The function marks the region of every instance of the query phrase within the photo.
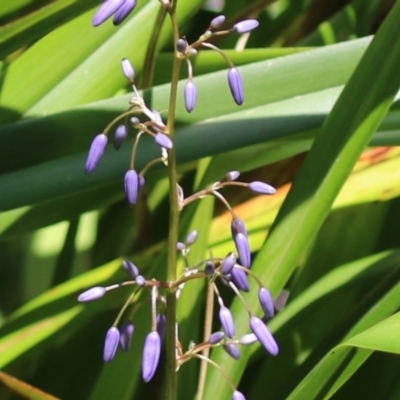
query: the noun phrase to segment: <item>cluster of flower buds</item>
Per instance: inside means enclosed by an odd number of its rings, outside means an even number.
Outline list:
[[[229,66],[228,77],[228,82],[231,93],[234,100],[240,106],[244,100],[244,92],[242,79],[240,73],[227,56],[225,52],[213,44],[207,42],[213,38],[231,33],[243,34],[251,31],[258,27],[259,24],[257,20],[251,19],[236,23],[230,30],[222,29],[225,22],[225,16],[221,15],[214,18],[211,22],[208,28],[200,38],[190,45],[185,38],[180,38],[176,45],[178,57],[186,59],[188,71],[188,78],[184,90],[184,100],[186,109],[189,113],[193,111],[195,107],[197,98],[197,89],[193,79],[193,68],[190,59],[197,54],[199,47],[205,47],[217,51],[227,62]]]
[[[94,17],[92,23],[94,27],[99,26],[112,16],[113,16],[113,24],[118,25],[122,23],[136,6],[138,0],[104,0]]]

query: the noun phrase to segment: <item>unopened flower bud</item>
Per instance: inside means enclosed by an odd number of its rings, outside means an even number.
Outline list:
[[[204,272],[208,277],[214,276],[215,272],[215,266],[213,262],[209,261],[207,261],[204,268]]]
[[[122,266],[131,277],[135,278],[139,275],[139,271],[137,267],[130,261],[129,260],[125,260],[122,262]]]
[[[267,327],[262,320],[254,316],[250,318],[250,327],[253,332],[264,347],[271,355],[275,356],[278,354],[279,350],[278,346],[275,340]]]
[[[211,334],[208,340],[208,343],[212,344],[216,344],[222,341],[223,340],[225,336],[224,332],[219,331]]]
[[[242,345],[249,345],[257,342],[258,340],[255,334],[253,333],[243,335],[239,340],[239,343]]]
[[[276,193],[276,189],[269,185],[263,182],[259,181],[254,181],[250,183],[249,182],[248,186],[252,191],[256,193],[261,194],[271,195]]]
[[[136,284],[141,287],[144,287],[146,285],[146,281],[144,277],[142,275],[138,275],[135,279]]]
[[[118,126],[115,132],[114,139],[114,148],[117,150],[119,150],[123,143],[126,139],[128,135],[128,131],[125,125],[122,124]]]
[[[117,12],[117,11],[125,2],[125,0],[105,0],[98,10],[94,17],[92,21],[92,23],[94,27],[98,26],[104,22],[112,15]]]
[[[108,138],[105,134],[101,133],[96,136],[93,140],[90,147],[89,152],[86,163],[86,172],[91,173],[97,166],[104,152],[108,142]]]
[[[222,268],[221,269],[222,274],[226,275],[229,274],[236,263],[236,258],[234,254],[232,253],[231,253],[221,261]]]
[[[228,337],[233,338],[235,335],[235,328],[232,314],[228,308],[224,306],[220,308],[219,315],[220,321]]]
[[[240,175],[240,172],[236,171],[231,171],[227,173],[225,177],[225,181],[233,181],[237,179]]]
[[[107,290],[105,287],[97,286],[90,289],[89,289],[82,293],[78,296],[78,301],[81,302],[88,302],[96,300],[103,297]]]
[[[135,0],[125,0],[125,1],[121,7],[115,12],[113,20],[113,24],[116,26],[122,23],[130,13],[136,7],[137,1]]]
[[[186,39],[182,38],[179,38],[177,42],[177,50],[181,53],[185,53],[186,50],[188,46],[188,43]]]
[[[237,391],[233,392],[232,396],[232,400],[246,400],[245,396],[240,392],[236,390]]]
[[[239,349],[235,344],[231,343],[226,343],[228,344],[223,345],[223,349],[232,357],[235,359],[239,359],[240,357],[240,353]]]
[[[233,30],[237,33],[239,34],[243,34],[251,31],[255,29],[259,26],[259,22],[258,21],[253,19],[248,19],[250,20],[245,20],[235,24],[232,29]]]
[[[231,68],[228,72],[228,82],[234,101],[239,105],[243,104],[244,99],[244,95],[242,79],[239,71],[235,68]]]
[[[176,245],[177,251],[183,252],[182,251],[186,249],[186,245],[185,244],[181,242],[177,242],[177,247]]]
[[[246,272],[239,268],[234,267],[231,272],[231,279],[238,289],[243,291],[245,292],[249,292],[250,288],[249,282],[248,279]]]
[[[123,58],[121,62],[121,65],[124,76],[131,82],[133,82],[134,81],[135,73],[134,69],[131,63],[127,58]]]
[[[196,103],[197,95],[197,91],[196,87],[194,83],[190,78],[185,85],[184,94],[184,98],[186,110],[190,113],[194,110]]]
[[[198,236],[198,232],[195,230],[192,231],[188,234],[185,241],[187,245],[190,245],[196,242]]]
[[[251,262],[251,256],[249,244],[248,239],[245,235],[241,233],[237,233],[234,237],[236,248],[238,252],[241,263],[241,265],[247,268],[250,268]]]
[[[241,233],[247,237],[248,237],[248,233],[244,223],[243,220],[239,219],[240,218],[235,218],[234,220],[233,218],[231,225],[231,229],[232,235],[233,237],[239,233]]]
[[[273,318],[275,312],[274,307],[274,302],[272,296],[270,292],[267,288],[264,287],[260,288],[258,295],[259,297],[260,306],[261,305],[263,310],[266,317],[270,319]]]
[[[120,334],[119,330],[115,327],[111,327],[107,332],[104,347],[103,354],[103,358],[104,362],[111,362],[114,357],[116,353],[118,346],[120,338]]]
[[[124,180],[124,186],[126,197],[128,201],[128,203],[132,205],[136,204],[138,196],[139,189],[138,186],[138,175],[136,171],[132,169],[131,169],[126,172]]]
[[[212,20],[210,24],[210,29],[218,29],[225,21],[225,17],[224,15],[220,15],[212,19]]]
[[[156,144],[163,148],[167,149],[171,149],[173,148],[173,144],[172,141],[168,135],[161,133],[157,133],[154,138]]]
[[[158,365],[159,361],[160,354],[161,348],[161,340],[158,332],[154,331],[148,334],[145,340],[142,361],[142,376],[144,381],[147,382],[151,380],[154,375]]]
[[[136,117],[132,117],[131,116],[130,121],[133,127],[135,127],[140,124],[140,120]]]
[[[131,322],[127,321],[121,326],[120,333],[120,346],[123,351],[127,351],[131,348],[131,343],[134,331],[134,326]]]

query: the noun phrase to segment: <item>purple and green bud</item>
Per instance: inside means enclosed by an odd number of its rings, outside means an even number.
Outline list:
[[[115,327],[111,327],[107,332],[105,341],[104,346],[103,355],[103,359],[105,363],[111,362],[115,355],[117,350],[120,339],[120,334],[119,330]]]
[[[263,287],[261,287],[258,294],[260,304],[264,312],[265,316],[269,319],[273,318],[274,314],[275,314],[274,303],[272,296],[270,292],[267,288]]]
[[[94,27],[98,26],[104,22],[109,18],[115,13],[116,13],[118,9],[124,5],[125,1],[126,0],[105,0],[98,10],[94,17],[92,21],[92,24]]]
[[[224,15],[220,15],[212,19],[212,20],[210,24],[210,29],[214,30],[219,28],[225,21],[225,19],[226,19]]]
[[[233,392],[232,396],[232,400],[246,400],[245,396],[240,392],[236,390],[237,391]]]
[[[278,354],[279,350],[278,346],[275,340],[267,327],[262,320],[254,316],[250,318],[250,327],[253,332],[264,347],[271,355],[275,356]]]
[[[226,275],[230,273],[232,273],[231,272],[233,268],[236,263],[236,258],[234,254],[232,253],[231,253],[221,261],[221,266],[222,266],[221,270],[222,274]]]
[[[113,20],[113,24],[116,26],[122,23],[126,18],[133,10],[136,6],[137,2],[137,0],[125,0],[124,4],[120,6],[120,8],[115,12]]]
[[[141,275],[137,275],[135,279],[135,283],[140,287],[144,287],[146,285],[146,281],[144,277]]]
[[[235,344],[231,343],[226,343],[228,344],[223,345],[223,349],[232,357],[237,360],[238,359],[240,358],[240,353],[239,349]]]
[[[231,68],[228,72],[228,82],[234,101],[239,105],[243,104],[244,98],[244,93],[242,79],[239,71],[235,68]]]
[[[135,205],[137,201],[139,192],[139,178],[137,173],[135,170],[131,169],[126,172],[124,180],[124,185],[125,193],[128,203],[132,205]]]
[[[173,147],[173,143],[171,139],[170,139],[168,135],[161,133],[157,133],[154,138],[155,141],[157,145],[163,148],[168,149],[172,149]]]
[[[89,289],[82,293],[78,296],[78,301],[81,302],[88,302],[96,300],[103,297],[107,291],[106,287],[97,286],[90,289]]]
[[[190,232],[189,233],[186,238],[185,243],[186,241],[186,245],[191,245],[195,243],[197,239],[198,235],[198,232],[195,230],[194,230]]]
[[[189,79],[186,84],[184,90],[184,95],[185,107],[186,109],[189,113],[193,111],[195,107],[197,98],[197,89],[192,79]]]
[[[135,72],[133,67],[130,61],[126,58],[125,58],[123,59],[122,60],[121,65],[124,76],[132,83],[133,83],[135,76]]]
[[[133,335],[134,331],[134,326],[131,322],[127,321],[121,326],[120,331],[120,343],[119,341],[120,346],[123,351],[127,351],[130,349]]]
[[[211,334],[208,340],[208,343],[212,344],[212,345],[220,343],[223,340],[225,336],[224,332],[220,331],[218,331]]]
[[[239,343],[242,345],[248,345],[256,343],[258,340],[255,334],[253,333],[243,335],[239,340]]]
[[[248,277],[246,273],[246,272],[239,268],[234,267],[231,272],[231,279],[232,281],[238,289],[245,292],[249,292],[250,288]]]
[[[232,314],[230,310],[227,307],[223,306],[220,308],[219,315],[220,321],[228,337],[233,338],[235,335],[235,327]]]
[[[118,126],[115,132],[114,139],[114,148],[117,150],[119,150],[126,139],[128,135],[128,131],[126,126],[122,124]]]
[[[156,321],[157,331],[160,337],[161,343],[163,340],[165,335],[166,329],[166,315],[162,314],[157,314],[156,319]]]
[[[89,152],[86,163],[86,172],[91,173],[97,166],[100,160],[103,155],[108,142],[108,137],[103,133],[96,136],[93,140],[90,147]]]
[[[248,239],[244,234],[239,232],[233,237],[239,257],[240,261],[241,261],[241,265],[247,268],[250,268],[251,262],[251,255],[249,243]]]
[[[252,191],[258,194],[260,194],[271,195],[276,193],[276,189],[273,187],[263,182],[259,181],[254,181],[250,183],[249,182],[248,186]]]
[[[151,380],[155,373],[159,362],[161,347],[161,340],[158,332],[154,331],[148,334],[145,340],[142,362],[142,376],[144,381],[147,382]]]
[[[250,20],[245,20],[235,24],[232,29],[233,30],[237,33],[239,34],[243,34],[251,31],[255,29],[259,26],[259,22],[258,21],[253,19],[248,19]]]
[[[139,274],[139,270],[138,269],[132,262],[128,260],[124,260],[122,263],[122,265],[125,270],[132,278],[136,278]]]

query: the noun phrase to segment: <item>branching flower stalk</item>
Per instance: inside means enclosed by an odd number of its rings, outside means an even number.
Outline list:
[[[185,108],[189,113],[195,109],[197,94],[190,58],[196,55],[199,48],[205,47],[220,53],[228,64],[228,84],[235,102],[240,105],[245,101],[241,75],[223,51],[207,41],[212,38],[233,33],[241,34],[250,32],[258,26],[257,20],[247,20],[236,23],[231,29],[219,30],[226,18],[222,15],[213,19],[203,35],[191,45],[180,36],[176,13],[179,0],[159,0],[164,12],[158,13],[161,19],[166,12],[171,22],[175,46],[167,121],[165,125],[159,112],[150,108],[137,90],[134,68],[126,58],[121,61],[122,71],[132,87],[133,95],[127,110],[108,124],[104,131],[95,137],[90,147],[86,165],[87,173],[94,172],[108,144],[108,135],[116,124],[114,147],[118,150],[127,139],[130,127],[137,131],[128,164],[129,168],[124,177],[124,189],[129,205],[135,205],[145,184],[145,173],[155,164],[161,162],[167,167],[169,182],[169,223],[165,280],[158,278],[147,279],[141,275],[137,266],[128,260],[123,261],[123,267],[130,277],[127,281],[103,287],[93,287],[80,294],[78,298],[79,302],[88,302],[100,299],[110,291],[129,286],[134,287],[106,335],[103,356],[105,363],[113,360],[119,345],[124,352],[130,348],[134,330],[132,319],[137,310],[145,304],[151,304],[150,328],[145,340],[142,357],[142,378],[146,383],[152,379],[158,367],[164,335],[166,339],[165,351],[166,357],[165,395],[167,400],[177,400],[177,372],[181,365],[193,359],[199,359],[203,362],[198,387],[198,398],[201,399],[204,387],[205,372],[204,365],[212,365],[218,369],[231,387],[233,400],[245,400],[244,396],[237,388],[226,372],[209,357],[210,349],[221,347],[236,360],[240,357],[239,346],[260,342],[273,357],[279,353],[278,345],[265,323],[273,317],[277,308],[269,291],[251,270],[251,252],[247,230],[244,223],[237,215],[227,200],[220,192],[227,186],[249,189],[257,194],[270,195],[275,194],[275,189],[266,183],[258,181],[248,183],[237,180],[241,174],[237,171],[230,171],[220,180],[186,197],[178,182],[175,143],[175,120],[179,75],[182,62],[185,59],[188,70],[188,79],[184,91]],[[190,232],[183,243],[178,241],[180,214],[187,205],[210,195],[220,199],[232,216],[231,231],[236,250],[222,257],[213,255],[210,250],[210,257],[192,266],[187,256],[197,237],[197,231]],[[207,280],[208,301],[203,343],[191,343],[185,352],[179,339],[176,304],[182,291],[194,279]],[[221,283],[228,286],[241,301],[249,317],[249,327],[252,332],[237,339],[234,318],[218,287]],[[98,26],[113,15],[115,25],[120,24],[136,6],[136,0],[105,0],[93,19],[93,26]],[[140,145],[140,139],[145,135],[150,135],[161,151],[161,157],[151,160],[137,173],[135,164],[136,154]],[[249,277],[254,279],[258,287],[259,302],[264,314],[262,319],[256,316],[250,308],[241,292],[250,292]],[[212,315],[216,304],[223,331],[212,332]],[[179,253],[184,260],[185,268],[182,274],[177,275],[177,261]],[[138,300],[143,292],[147,292],[148,300]],[[155,49],[156,32],[151,47]],[[146,86],[150,84],[151,76],[146,81]],[[280,309],[284,306],[280,300]]]

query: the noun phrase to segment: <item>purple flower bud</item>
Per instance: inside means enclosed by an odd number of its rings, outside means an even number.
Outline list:
[[[179,38],[177,42],[177,50],[181,53],[185,53],[186,50],[188,46],[188,42],[183,38]]]
[[[198,232],[195,230],[194,230],[190,232],[189,233],[186,238],[186,241],[185,241],[187,245],[190,245],[196,242],[198,236]]]
[[[250,288],[249,282],[248,279],[246,272],[239,268],[234,267],[231,272],[231,279],[238,289],[243,291],[245,292],[249,292]]]
[[[204,268],[204,273],[208,276],[214,276],[215,272],[215,266],[213,262],[209,261],[207,261]]]
[[[140,122],[139,118],[135,117],[131,117],[130,121],[132,125],[133,126],[135,127],[140,124]]]
[[[142,275],[138,275],[135,279],[136,284],[139,286],[144,287],[146,285],[146,281],[144,277]]]
[[[157,331],[160,337],[161,343],[163,340],[165,335],[166,327],[166,316],[163,314],[157,314],[156,319]]]
[[[250,320],[250,327],[253,332],[264,347],[271,355],[275,356],[278,354],[279,350],[278,346],[275,340],[267,327],[262,320],[258,318],[253,316]]]
[[[223,345],[223,349],[232,357],[235,359],[239,359],[240,357],[240,353],[239,349],[236,345],[232,343],[228,343],[228,344]]]
[[[236,258],[233,253],[231,253],[221,261],[222,268],[221,269],[222,274],[225,274],[223,275],[229,274],[236,263]]]
[[[127,321],[121,326],[120,333],[120,346],[123,351],[127,351],[131,348],[131,343],[134,331],[134,326],[131,322]]]
[[[118,9],[124,4],[125,0],[105,0],[98,10],[94,17],[92,21],[92,23],[94,27],[98,26],[104,22],[112,15],[117,12]]]
[[[115,132],[114,139],[114,148],[117,150],[119,150],[123,143],[126,139],[128,135],[128,131],[126,127],[126,126],[121,124],[121,125],[118,126]]]
[[[229,85],[234,101],[239,105],[243,104],[244,99],[244,95],[242,79],[239,71],[235,68],[231,68],[228,72],[228,81]]]
[[[114,25],[118,25],[123,22],[130,13],[136,6],[137,1],[135,0],[125,0],[125,1],[121,6],[116,12],[114,15],[113,22]]]
[[[259,181],[254,181],[250,183],[249,182],[248,186],[252,191],[256,193],[261,194],[271,195],[276,193],[276,189],[269,185],[263,182]]]
[[[248,237],[248,233],[245,226],[244,222],[241,219],[237,218],[235,219],[233,219],[231,225],[231,229],[232,235],[233,237],[239,233],[241,233],[247,237]]]
[[[91,173],[97,166],[104,152],[108,142],[108,138],[105,134],[101,133],[96,136],[93,140],[90,147],[89,152],[86,163],[86,172]]]
[[[223,340],[225,336],[224,332],[219,331],[211,334],[208,340],[208,343],[212,344],[216,344],[222,341]]]
[[[171,149],[173,148],[173,144],[171,139],[170,139],[168,135],[161,133],[157,133],[154,138],[157,145],[158,145],[163,148],[167,149]]]
[[[131,261],[125,260],[122,262],[122,266],[131,277],[136,278],[139,274],[139,270]]]
[[[138,186],[138,175],[136,171],[132,169],[126,172],[124,180],[124,185],[126,197],[128,201],[128,203],[132,205],[136,204],[138,196],[139,189]]]
[[[124,76],[131,82],[133,82],[134,81],[135,73],[134,69],[130,61],[126,58],[125,58],[123,59],[122,60],[121,65]],[[131,118],[136,118],[134,117],[133,117]]]
[[[182,251],[186,249],[186,245],[185,244],[181,242],[177,242],[177,247],[176,245],[177,251]]]
[[[216,29],[220,27],[225,21],[225,17],[224,15],[220,15],[212,19],[212,20],[210,24],[210,29]]]
[[[228,308],[224,306],[220,308],[219,315],[220,321],[228,337],[233,338],[235,335],[235,328],[232,314]]]
[[[258,341],[258,340],[255,334],[253,333],[243,335],[239,340],[239,343],[242,345],[249,345],[254,343]]]
[[[247,237],[243,234],[241,233],[237,233],[234,237],[236,248],[238,252],[241,263],[241,265],[247,268],[249,268],[251,264],[251,256],[249,244]]]
[[[259,26],[259,22],[258,21],[253,19],[248,19],[250,20],[245,20],[235,24],[232,29],[237,33],[241,34],[249,32],[255,29]]]
[[[190,78],[185,85],[184,93],[184,97],[185,105],[187,112],[192,112],[195,107],[196,103],[197,95],[197,91],[196,87],[194,83]]]
[[[281,290],[283,291],[279,294],[274,303],[275,308],[277,311],[281,311],[285,306],[288,300],[290,293],[288,290]]]
[[[88,302],[96,300],[104,296],[104,295],[107,291],[105,287],[97,286],[90,289],[89,289],[82,293],[78,296],[78,301],[81,302]]]
[[[104,362],[111,362],[115,355],[117,350],[120,338],[120,334],[119,330],[115,327],[111,327],[107,332],[104,347],[103,354],[103,358]]]
[[[161,348],[161,340],[158,332],[153,331],[148,334],[145,340],[142,362],[142,376],[144,381],[147,382],[151,380],[157,368],[159,360]]]
[[[274,302],[272,296],[270,292],[267,288],[261,287],[258,294],[259,298],[259,301],[261,305],[266,317],[270,319],[273,318],[275,312],[274,307]]]
[[[236,390],[232,395],[232,400],[246,400],[245,396],[240,392]]]
[[[227,181],[233,181],[237,179],[240,175],[240,172],[236,171],[231,171],[226,174],[225,179]]]

